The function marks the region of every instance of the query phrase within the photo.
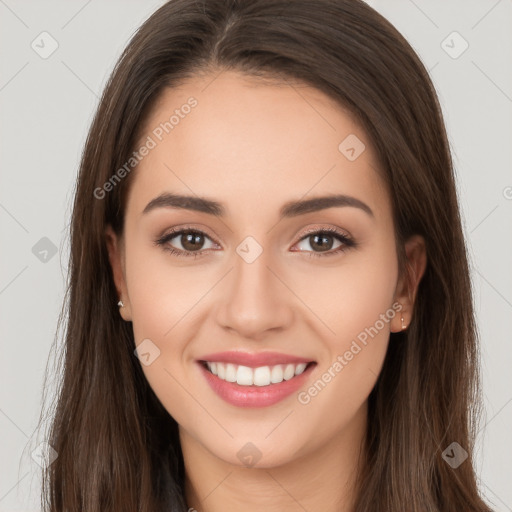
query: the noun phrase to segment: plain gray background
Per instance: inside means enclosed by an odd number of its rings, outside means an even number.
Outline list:
[[[0,133],[1,147],[0,230],[0,343],[0,511],[39,511],[39,467],[30,454],[42,440],[33,437],[40,413],[44,370],[50,353],[63,296],[69,246],[67,227],[79,159],[94,110],[111,69],[134,31],[164,1],[40,1],[0,0]],[[451,144],[472,271],[472,276],[481,340],[484,413],[477,441],[476,464],[481,491],[497,511],[512,511],[512,440],[511,332],[512,324],[512,68],[512,0],[474,1],[456,0],[375,0],[367,2],[394,24],[415,49],[430,72],[440,97]],[[42,58],[41,52],[50,50],[53,43],[59,46],[48,58]],[[32,49],[44,37],[44,48]]]

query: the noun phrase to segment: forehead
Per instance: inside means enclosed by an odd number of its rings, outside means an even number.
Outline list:
[[[252,215],[263,207],[275,214],[285,202],[292,199],[336,193],[351,195],[369,204],[376,215],[389,213],[390,206],[383,182],[377,171],[378,163],[366,134],[349,113],[336,102],[315,88],[295,82],[262,82],[235,72],[224,72],[219,75],[195,77],[174,88],[168,88],[159,97],[147,119],[136,149],[144,145],[150,148],[140,160],[133,174],[127,209],[141,213],[149,201],[162,192],[171,192],[220,199],[226,206],[227,215]]]

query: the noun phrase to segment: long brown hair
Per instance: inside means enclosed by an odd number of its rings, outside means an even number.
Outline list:
[[[48,512],[185,511],[183,461],[176,423],[152,392],[134,352],[133,326],[121,319],[104,236],[108,223],[122,236],[126,196],[133,175],[127,175],[101,197],[96,193],[131,156],[140,129],[161,91],[197,74],[232,69],[254,76],[301,81],[327,94],[355,116],[374,146],[391,198],[401,276],[406,271],[403,248],[408,236],[422,234],[427,245],[427,267],[419,286],[410,326],[405,333],[392,333],[384,367],[369,397],[367,447],[354,511],[427,512],[490,511],[478,493],[472,457],[480,403],[477,332],[472,302],[472,291],[449,146],[439,103],[429,74],[409,44],[390,23],[361,0],[171,0],[156,11],[138,30],[119,60],[107,84],[88,135],[78,175],[70,231],[70,261],[65,310],[67,323],[62,355],[62,379],[47,441],[59,455],[43,474],[43,509]],[[455,441],[470,455],[458,468],[451,468],[441,453]]]

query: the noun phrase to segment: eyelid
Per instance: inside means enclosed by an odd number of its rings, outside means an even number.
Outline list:
[[[172,235],[178,235],[185,231],[191,231],[206,235],[209,238],[218,245],[221,245],[221,243],[217,241],[217,237],[212,235],[208,228],[202,226],[198,227],[197,225],[188,225],[187,224],[172,228],[168,231],[164,231],[161,235],[157,237],[157,240],[161,240],[169,237]]]
[[[321,225],[315,225],[314,227],[308,228],[304,231],[302,231],[299,238],[296,243],[304,238],[308,235],[312,233],[321,232],[327,232],[343,236],[348,239],[352,239],[351,234],[346,230],[339,228],[330,226],[326,227]]]

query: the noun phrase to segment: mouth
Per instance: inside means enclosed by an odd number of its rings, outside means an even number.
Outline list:
[[[292,364],[294,363],[284,364],[259,366],[254,368],[242,365],[237,365],[232,363],[220,362],[200,361],[204,368],[219,379],[226,382],[236,383],[240,386],[257,386],[262,387],[280,383],[284,381],[288,381],[303,373],[310,366],[316,364],[315,362]]]
[[[238,352],[227,352],[220,354],[213,354],[197,361],[200,370],[213,391],[222,399],[232,405],[239,407],[263,407],[272,405],[283,400],[301,388],[306,382],[317,363],[314,361],[296,357],[272,353],[263,353],[255,355]]]

